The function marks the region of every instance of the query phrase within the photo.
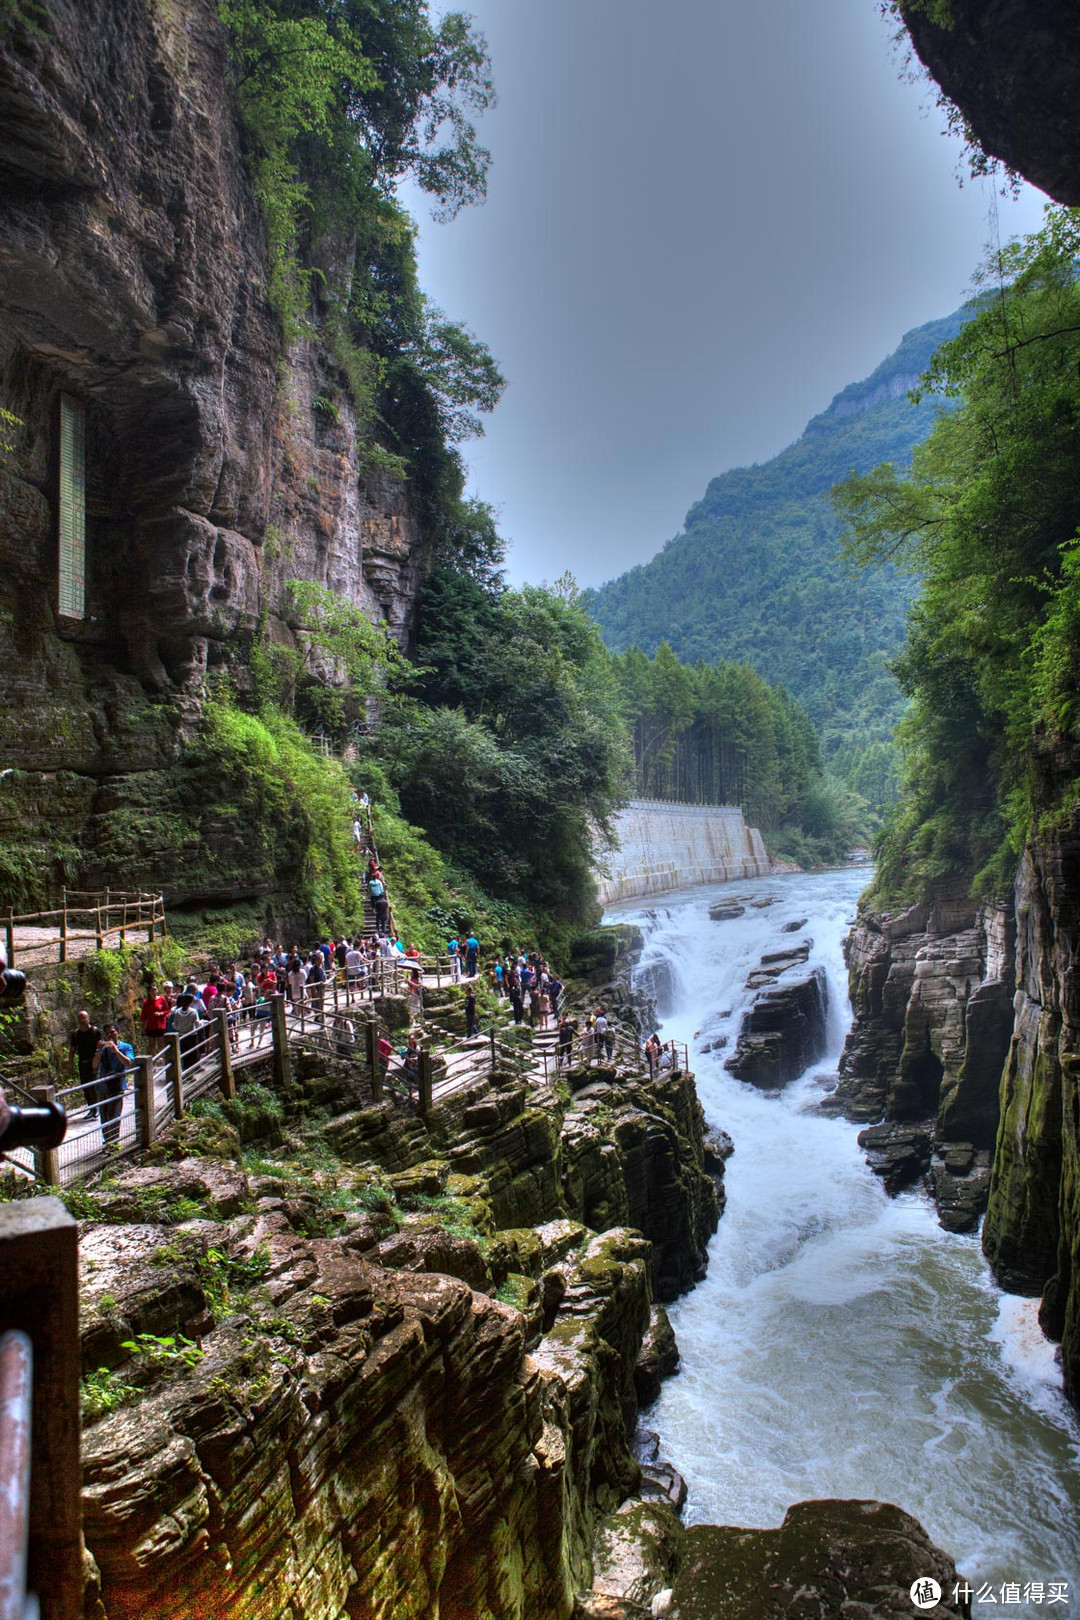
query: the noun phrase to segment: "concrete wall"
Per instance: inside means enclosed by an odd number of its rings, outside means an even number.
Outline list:
[[[619,848],[605,851],[601,862],[608,875],[601,877],[599,887],[602,904],[663,894],[682,887],[766,875],[771,865],[759,830],[747,827],[739,807],[689,805],[633,799],[615,820]]]

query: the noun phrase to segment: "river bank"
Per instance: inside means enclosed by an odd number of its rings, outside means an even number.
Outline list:
[[[849,1018],[842,946],[867,870],[777,877],[676,894],[656,908],[622,906],[612,916],[637,922],[647,931],[641,969],[653,988],[662,990],[663,1035],[688,1040],[707,1123],[729,1130],[736,1147],[727,1167],[727,1210],[711,1246],[706,1280],[671,1311],[683,1364],[650,1417],[666,1454],[688,1481],[687,1519],[756,1526],[779,1523],[789,1503],[811,1495],[874,1497],[897,1503],[917,1517],[977,1589],[990,1582],[999,1614],[1024,1614],[1025,1606],[1000,1602],[1002,1584],[1065,1581],[1075,1595],[1080,1574],[1080,1537],[1074,1529],[1080,1425],[1063,1398],[1052,1348],[1037,1330],[1035,1303],[1004,1295],[994,1286],[976,1237],[946,1234],[921,1189],[888,1199],[857,1146],[857,1125],[823,1115],[817,1106],[834,1084]],[[826,1053],[805,1076],[775,1096],[765,1094],[724,1072],[750,995],[743,986],[762,955],[791,940],[812,939],[807,968],[822,967],[829,992]],[[708,905],[742,900],[743,914],[710,922]]]

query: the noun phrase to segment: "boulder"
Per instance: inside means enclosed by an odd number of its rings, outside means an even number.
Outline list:
[[[780,1529],[759,1530],[697,1525],[685,1532],[680,1548],[680,1567],[669,1602],[661,1611],[667,1620],[837,1620],[842,1615],[863,1620],[909,1620],[915,1613],[909,1590],[916,1580],[930,1578],[941,1587],[941,1599],[931,1613],[940,1620],[961,1620],[970,1613],[967,1604],[952,1597],[959,1579],[954,1564],[931,1541],[917,1521],[897,1506],[873,1501],[822,1500],[798,1503],[789,1509]]]
[[[734,920],[744,915],[746,908],[743,904],[717,903],[709,907],[708,914],[711,920],[716,921]]]
[[[895,1194],[918,1180],[929,1168],[931,1156],[931,1132],[926,1124],[885,1121],[862,1130],[858,1136],[859,1145],[865,1149],[871,1170],[881,1178],[888,1194]]]
[[[726,1061],[725,1068],[737,1077],[762,1089],[777,1089],[801,1074],[824,1053],[826,1036],[827,990],[824,970],[818,966],[806,979],[776,987],[758,999],[743,1020],[733,1057]]]

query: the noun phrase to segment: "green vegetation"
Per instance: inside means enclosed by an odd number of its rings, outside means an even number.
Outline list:
[[[924,576],[897,671],[912,706],[899,732],[903,755],[903,802],[879,844],[878,897],[887,901],[927,893],[936,878],[960,873],[973,882],[976,893],[995,895],[1011,884],[1020,849],[1042,819],[1071,815],[1078,784],[1077,726],[1080,715],[1080,288],[1076,275],[1080,214],[1051,208],[1043,231],[1006,249],[986,273],[997,289],[959,335],[937,353],[924,386],[963,400],[958,410],[940,420],[905,476],[889,465],[850,480],[837,492],[837,507],[850,526],[848,553],[859,566],[887,560]]]
[[[80,1390],[81,1413],[84,1424],[91,1424],[112,1412],[139,1399],[143,1392],[141,1388],[125,1381],[115,1371],[102,1367],[87,1374],[81,1381]]]
[[[133,1340],[123,1341],[122,1346],[132,1356],[142,1357],[154,1368],[171,1368],[181,1365],[188,1367],[194,1366],[202,1357],[203,1351],[195,1342],[181,1334],[160,1336],[142,1332]]]
[[[836,557],[843,524],[827,500],[830,487],[854,471],[865,472],[882,461],[905,467],[915,445],[927,436],[944,403],[929,393],[915,404],[906,395],[940,343],[956,336],[968,311],[911,331],[870,377],[843,390],[792,446],[762,465],[732,470],[714,479],[687,516],[684,532],[670,541],[653,560],[585,595],[585,603],[614,651],[638,647],[652,656],[663,639],[685,663],[724,661],[752,667],[765,681],[782,686],[805,710],[820,736],[824,768],[878,809],[896,796],[890,737],[905,705],[890,664],[901,648],[913,582],[887,562],[866,573],[843,572]]]

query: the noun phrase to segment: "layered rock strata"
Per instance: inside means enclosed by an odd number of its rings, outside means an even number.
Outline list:
[[[859,1137],[891,1192],[928,1173],[944,1224],[957,1231],[974,1227],[985,1205],[999,1113],[998,1092],[1012,1027],[1015,928],[1012,906],[978,905],[958,886],[940,888],[932,904],[911,907],[900,913],[877,915],[864,910],[846,944],[854,1019],[841,1061],[839,1085],[823,1107],[873,1125]]]
[[[66,871],[39,860],[42,896],[60,883],[131,885],[130,862],[137,849],[141,884],[180,892],[184,829],[206,813],[208,783],[186,783],[175,769],[179,744],[198,718],[200,689],[207,673],[226,668],[244,680],[243,652],[258,627],[269,642],[295,649],[299,624],[287,600],[287,579],[315,580],[357,603],[405,643],[430,548],[412,515],[407,490],[372,467],[340,367],[314,338],[283,354],[281,330],[266,301],[266,233],[246,175],[221,23],[213,0],[90,0],[34,7],[30,24],[8,21],[0,46],[0,299],[0,402],[19,419],[0,458],[0,644],[7,678],[0,747],[8,773],[0,791],[0,836],[18,843],[27,828],[46,822]],[[86,501],[85,614],[65,617],[58,598],[59,418],[62,395],[85,411]],[[226,795],[220,819],[206,829],[202,847],[236,856],[201,875],[204,894],[250,893],[247,828],[230,823]]]

